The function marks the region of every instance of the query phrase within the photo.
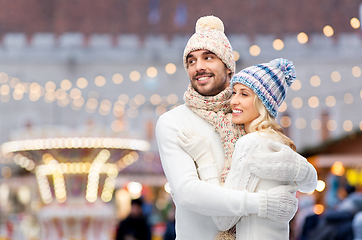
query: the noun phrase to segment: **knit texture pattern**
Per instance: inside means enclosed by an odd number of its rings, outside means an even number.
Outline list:
[[[252,89],[263,103],[271,115],[276,119],[278,109],[284,100],[286,96],[287,87],[289,87],[294,81],[296,77],[296,73],[292,62],[286,59],[279,58],[271,61],[267,63],[260,64],[249,67],[242,70],[233,76],[230,82],[231,88],[237,83],[241,83]]]
[[[215,96],[201,96],[189,83],[188,89],[184,95],[185,104],[195,113],[213,125],[215,131],[219,133],[224,151],[225,157],[225,162],[221,178],[221,186],[223,186],[226,178],[230,170],[232,159],[232,155],[235,148],[236,141],[245,134],[243,127],[243,125],[239,125],[232,123],[231,119],[230,98],[232,94],[231,88],[229,87]],[[223,240],[236,239],[236,227],[234,226],[229,230],[218,234],[215,239]]]
[[[184,50],[183,59],[183,63],[186,70],[187,70],[187,58],[188,54],[194,51],[201,50],[208,50],[212,52],[224,62],[228,69],[232,70],[232,75],[235,71],[235,61],[232,48],[230,43],[228,39],[224,33],[224,26],[222,21],[218,18],[214,16],[205,16],[207,17],[202,17],[196,22],[195,33],[191,37],[188,42]]]

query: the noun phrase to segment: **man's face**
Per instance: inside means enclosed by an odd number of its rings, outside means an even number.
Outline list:
[[[196,91],[202,95],[207,96],[212,96],[216,95],[225,89],[229,84],[231,72],[219,58],[213,53],[207,50],[198,50],[190,53],[187,58],[187,64],[188,68],[187,70],[192,86]]]

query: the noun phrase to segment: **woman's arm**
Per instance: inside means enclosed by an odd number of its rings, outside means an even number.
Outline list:
[[[307,173],[305,177],[301,180],[295,181],[298,187],[298,190],[303,193],[311,192],[314,191],[317,186],[318,179],[317,174],[317,172],[313,165],[308,162],[307,163]],[[305,161],[307,161],[306,158]]]
[[[304,192],[310,192],[314,190],[317,184],[317,173],[313,165],[308,162],[307,159],[302,156],[296,152],[292,151],[289,147],[281,143],[270,140],[266,140],[266,147],[267,147],[274,152],[267,155],[261,154],[255,155],[250,159],[248,161],[249,168],[252,173],[261,178],[268,179],[272,179],[282,181],[294,181],[297,185],[299,191]]]

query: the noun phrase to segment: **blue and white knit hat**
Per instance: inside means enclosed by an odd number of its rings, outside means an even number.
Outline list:
[[[279,106],[281,105],[286,96],[286,92],[287,88],[293,83],[296,78],[296,74],[294,66],[292,62],[286,59],[280,58],[271,61],[267,63],[260,64],[249,67],[242,70],[238,73],[233,76],[230,82],[231,88],[237,83],[241,83],[252,89],[263,103],[268,111],[269,111],[270,115],[276,118]]]

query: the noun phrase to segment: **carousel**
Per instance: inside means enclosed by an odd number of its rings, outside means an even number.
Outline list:
[[[109,203],[112,199],[115,186],[115,179],[120,171],[138,160],[138,151],[149,151],[150,145],[147,141],[137,139],[114,137],[111,133],[107,134],[107,129],[100,127],[87,127],[75,129],[62,127],[46,127],[37,128],[26,128],[13,133],[10,141],[1,145],[2,154],[10,155],[18,165],[34,173],[37,180],[42,206],[37,215],[41,228],[41,240],[86,240],[105,240],[112,239],[112,227],[116,217],[114,205]]]

